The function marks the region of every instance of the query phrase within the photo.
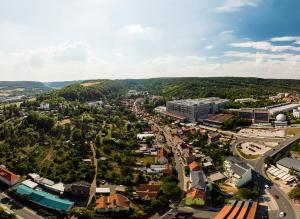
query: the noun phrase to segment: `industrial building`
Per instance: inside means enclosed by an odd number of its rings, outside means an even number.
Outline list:
[[[270,114],[270,115],[274,115],[280,113],[292,111],[295,109],[298,109],[300,106],[300,104],[294,103],[285,103],[287,104],[283,104],[267,107],[267,108]]]
[[[253,123],[268,123],[270,119],[269,112],[267,109],[263,109],[247,108],[244,108],[237,110],[238,113],[241,118],[252,120]]]
[[[178,116],[183,117],[190,122],[204,121],[202,119],[206,119],[210,116],[223,109],[224,105],[228,102],[228,100],[215,97],[209,97],[211,98],[189,99],[180,100],[168,101],[167,104],[167,112]]]

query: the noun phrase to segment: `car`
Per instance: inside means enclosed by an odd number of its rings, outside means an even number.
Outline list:
[[[285,212],[281,211],[279,214],[279,217],[282,217],[280,218],[285,217],[286,213],[285,215]]]
[[[266,184],[265,185],[265,189],[270,189],[270,186]]]

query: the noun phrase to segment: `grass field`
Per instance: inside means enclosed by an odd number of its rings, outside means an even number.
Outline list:
[[[291,127],[287,129],[287,135],[295,135],[300,133],[300,127]]]

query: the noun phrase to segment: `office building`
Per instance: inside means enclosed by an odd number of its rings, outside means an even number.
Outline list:
[[[168,101],[167,104],[167,112],[178,116],[185,117],[185,119],[191,122],[203,121],[205,119],[223,109],[225,104],[229,101],[228,100],[215,97],[209,97],[211,98],[189,99],[180,100]]]

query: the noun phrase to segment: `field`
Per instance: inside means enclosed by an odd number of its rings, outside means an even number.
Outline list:
[[[287,135],[295,135],[300,133],[300,127],[291,127],[287,129]]]

